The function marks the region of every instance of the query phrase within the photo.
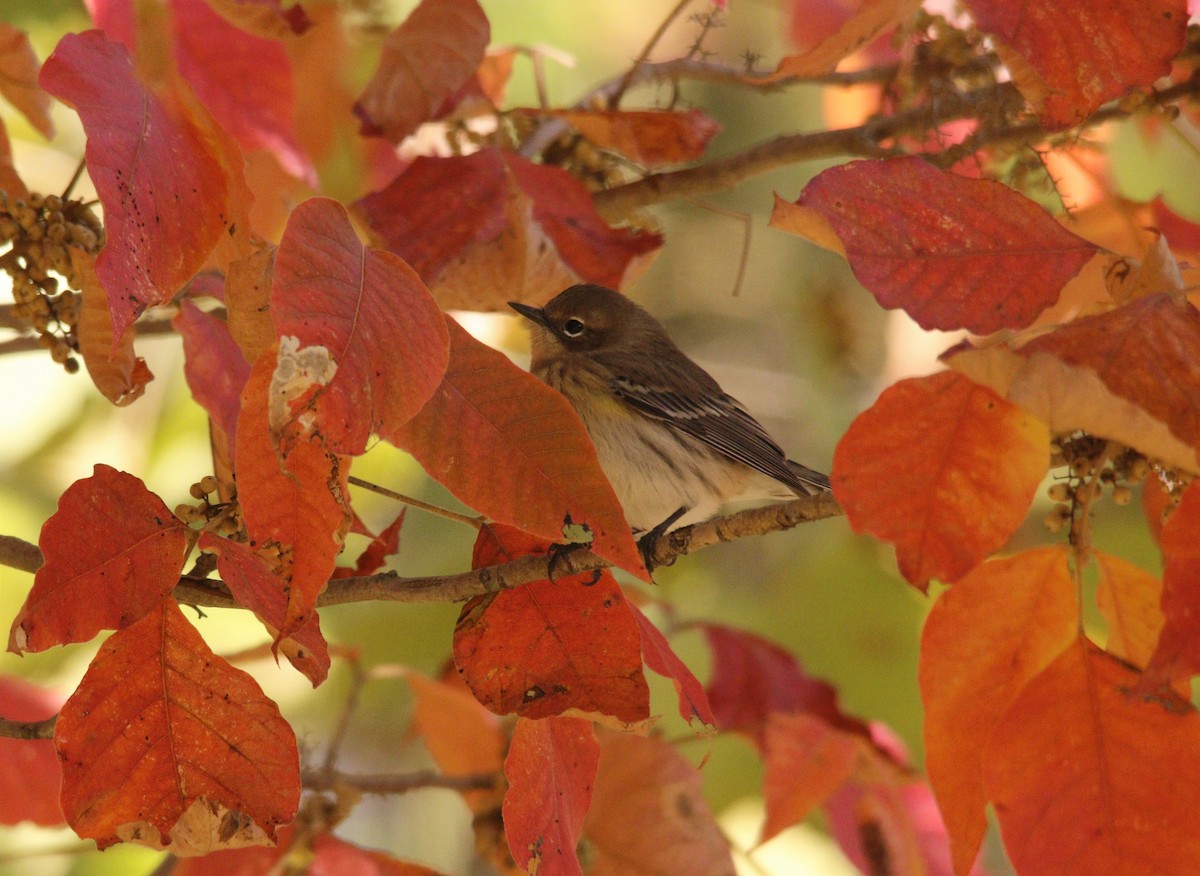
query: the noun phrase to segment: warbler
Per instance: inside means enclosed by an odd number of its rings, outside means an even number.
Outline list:
[[[789,460],[782,449],[738,401],[723,391],[715,379],[680,350],[654,316],[622,294],[597,285],[581,284],[567,289],[541,308],[510,301],[510,306],[532,323],[532,374],[562,393],[580,416],[597,450],[600,465],[613,487],[633,531],[663,531],[710,518],[726,503],[745,500],[784,499],[830,489],[827,476]]]

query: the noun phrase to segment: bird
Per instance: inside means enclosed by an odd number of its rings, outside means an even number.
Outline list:
[[[531,324],[531,373],[561,393],[575,409],[593,441],[601,468],[611,484],[634,533],[662,533],[711,518],[726,503],[791,498],[831,490],[828,476],[788,459],[786,453],[739,401],[723,391],[717,381],[678,347],[658,320],[627,296],[597,284],[578,284],[566,289],[542,307],[512,301],[508,304]]]

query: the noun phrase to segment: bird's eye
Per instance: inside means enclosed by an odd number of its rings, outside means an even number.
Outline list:
[[[569,318],[563,324],[563,331],[566,336],[572,338],[578,337],[583,333],[585,326],[583,322],[577,318]]]

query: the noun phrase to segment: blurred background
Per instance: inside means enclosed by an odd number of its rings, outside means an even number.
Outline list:
[[[885,312],[857,285],[843,259],[766,226],[774,192],[791,201],[825,164],[807,163],[765,174],[728,193],[653,209],[667,246],[628,293],[661,319],[679,344],[755,414],[797,461],[827,472],[838,437],[883,387],[903,377],[937,369],[936,356],[956,339],[922,333],[901,314]],[[921,763],[921,708],[916,676],[920,628],[930,601],[897,578],[891,549],[853,534],[840,518],[712,548],[655,573],[659,587],[640,590],[673,606],[676,620],[709,619],[755,631],[794,652],[808,672],[836,686],[845,710],[891,727]],[[40,352],[0,357],[0,532],[34,541],[64,489],[101,462],[137,475],[170,506],[189,500],[187,488],[211,470],[206,417],[186,390],[178,338],[140,338],[137,348],[156,376],[142,399],[120,410],[98,397],[85,375],[68,376]],[[482,0],[492,24],[492,43],[546,47],[545,84],[552,104],[565,105],[626,70],[676,0],[619,0],[582,4],[548,0]],[[338,834],[462,876],[473,873],[470,814],[453,792],[431,791],[364,801]],[[320,616],[328,639],[359,650],[366,666],[404,664],[433,675],[447,662],[458,606],[383,605],[329,607]],[[722,125],[708,155],[732,154],[783,133],[821,129],[839,117],[850,94],[807,87],[766,95],[729,87],[685,83],[682,102],[711,114]],[[403,680],[379,680],[365,686],[340,763],[348,771],[398,771],[430,765],[427,753],[407,732],[413,704]],[[162,856],[132,848],[82,854],[73,833],[22,826],[0,829],[0,874],[148,874]],[[703,767],[706,793],[737,848],[753,848],[761,818],[759,758],[742,739],[685,741],[683,750]],[[296,728],[303,750],[319,755],[347,696],[348,669],[336,659],[329,681],[315,692],[292,668],[264,661],[248,666]],[[713,59],[738,64],[747,53],[762,56],[762,70],[793,51],[787,32],[796,11],[780,0],[741,0],[703,42]],[[0,104],[20,174],[38,192],[61,191],[82,154],[83,136],[73,112],[58,108],[59,137],[47,144],[10,106]],[[410,510],[392,567],[408,576],[460,571],[469,565],[472,530]],[[1196,162],[1196,152],[1149,140],[1131,125],[1102,132],[1114,142],[1115,179],[1128,195],[1145,199],[1181,177],[1177,162]],[[749,874],[854,872],[817,829],[791,829],[738,863]],[[43,60],[62,34],[91,26],[81,4],[64,0],[6,0],[0,16],[28,31]],[[23,657],[0,654],[0,675],[18,675],[66,694],[76,685],[98,643]],[[403,454],[381,443],[354,464],[355,475],[451,507],[456,503]],[[1135,503],[1124,510],[1105,505],[1095,540],[1113,552],[1155,570],[1157,561]],[[379,35],[405,18],[415,2],[349,3],[362,83],[372,71]],[[267,641],[262,628],[244,613],[212,610],[198,627],[218,653],[236,652]],[[526,364],[527,336],[514,317],[466,315],[464,325]],[[27,594],[33,576],[0,567],[0,616],[6,629]],[[334,152],[319,168],[324,189],[356,196],[365,192],[350,163]],[[669,30],[651,56],[662,61],[685,53],[700,28],[684,14]],[[536,89],[528,61],[518,60],[509,91],[509,105],[536,106]],[[651,681],[667,738],[689,738],[675,714],[669,684]],[[378,531],[400,508],[372,494],[358,493],[359,514]],[[707,657],[698,635],[685,633],[672,640],[681,656],[703,679]],[[1045,542],[1041,518],[1051,506],[1042,495],[1012,547]],[[671,99],[667,86],[646,86],[625,97],[625,108],[653,107]],[[364,542],[352,539],[347,555],[355,556]]]

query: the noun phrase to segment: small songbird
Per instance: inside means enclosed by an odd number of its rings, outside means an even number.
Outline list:
[[[593,440],[601,465],[625,511],[627,521],[635,531],[664,531],[712,517],[724,503],[747,500],[784,499],[831,489],[827,476],[791,461],[763,427],[705,371],[679,349],[656,318],[622,294],[597,285],[582,284],[567,289],[541,308],[510,301],[510,306],[532,322],[532,374],[562,393],[576,410]]]

